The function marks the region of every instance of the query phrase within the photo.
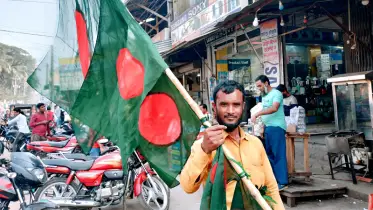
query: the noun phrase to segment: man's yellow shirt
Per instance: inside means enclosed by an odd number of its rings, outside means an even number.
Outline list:
[[[244,132],[242,128],[239,128],[241,138],[239,143],[232,138],[228,133],[224,132],[225,143],[224,144],[231,152],[235,160],[241,162],[246,172],[250,173],[252,184],[259,186],[268,186],[268,196],[270,196],[278,203],[273,205],[274,210],[283,210],[285,209],[279,193],[278,186],[269,161],[261,141],[257,138]],[[201,147],[202,139],[195,141],[192,147],[190,156],[180,175],[180,183],[185,192],[189,193],[193,193],[197,191],[202,183],[204,184],[207,178],[216,152],[215,151],[210,154],[206,154]],[[230,210],[237,181],[233,180],[226,185],[226,194],[227,210]]]

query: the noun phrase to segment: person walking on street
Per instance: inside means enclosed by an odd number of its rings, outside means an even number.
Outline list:
[[[33,142],[36,141],[43,141],[47,140],[46,136],[48,131],[48,124],[49,122],[47,118],[47,114],[45,112],[45,105],[44,103],[40,103],[36,106],[39,111],[32,115],[30,122],[30,126],[32,129],[31,141]]]
[[[27,123],[27,119],[23,112],[22,112],[20,108],[14,108],[13,112],[14,112],[15,117],[13,119],[8,121],[8,125],[11,126],[16,125],[21,133],[25,134],[30,133],[30,131]]]
[[[284,208],[279,192],[275,177],[263,146],[260,140],[254,136],[245,133],[243,129],[239,127],[244,108],[244,89],[242,85],[234,81],[228,80],[217,85],[213,93],[214,102],[213,107],[215,111],[218,124],[206,129],[202,138],[194,142],[191,149],[191,153],[180,175],[180,180],[181,186],[186,193],[193,193],[197,191],[202,183],[205,184],[208,178],[208,174],[212,167],[212,162],[219,146],[223,144],[229,149],[236,161],[240,162],[250,175],[250,178],[254,185],[261,186],[267,186],[269,195],[277,203],[273,205],[273,210],[284,210]],[[236,172],[227,171],[226,184],[226,201],[227,209],[248,209],[246,205],[247,201],[243,199],[243,189],[239,187],[240,180],[235,178],[238,176]]]
[[[256,87],[260,90],[262,97],[263,110],[257,113],[251,117],[251,121],[255,123],[256,119],[261,116],[263,122],[265,126],[264,133],[264,142],[265,148],[278,184],[279,189],[282,190],[287,187],[288,181],[288,175],[286,153],[286,142],[285,138],[286,130],[286,124],[284,111],[283,104],[283,97],[281,92],[271,87],[268,77],[264,75],[260,75],[256,80]]]

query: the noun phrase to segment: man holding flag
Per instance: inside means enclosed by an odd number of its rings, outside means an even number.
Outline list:
[[[195,143],[191,156],[190,150],[200,129],[201,121],[206,122],[201,111],[165,63],[148,35],[134,19],[123,3],[118,0],[78,0],[74,1],[59,1],[61,12],[60,25],[54,47],[52,48],[55,59],[68,59],[74,70],[78,69],[82,72],[75,72],[74,77],[79,78],[73,89],[68,79],[60,81],[60,86],[67,90],[60,91],[60,97],[52,93],[59,91],[43,88],[49,82],[39,76],[47,73],[50,59],[44,60],[38,67],[39,73],[35,73],[30,76],[28,83],[40,93],[70,113],[73,119],[74,130],[78,140],[84,151],[90,151],[94,140],[103,135],[120,148],[122,160],[127,160],[135,149],[139,149],[151,166],[170,188],[178,185],[176,178],[190,155],[190,158],[182,174],[183,186],[191,185],[190,189],[194,189],[194,184],[207,178],[200,173],[189,176],[190,170],[198,164],[203,165],[203,172],[207,174],[210,170],[208,158],[213,158],[213,151],[225,141],[235,155],[236,163],[243,162],[246,171],[252,172],[253,182],[261,188],[253,193],[261,193],[263,197],[254,199],[248,195],[246,189],[240,181],[232,181],[227,187],[235,188],[236,183],[240,183],[242,195],[247,195],[246,199],[241,196],[242,203],[245,209],[259,209],[256,199],[262,202],[276,203],[275,209],[283,209],[269,164],[267,157],[259,141],[238,128],[243,109],[243,87],[231,82],[219,87],[214,95],[221,126],[211,128],[206,134],[202,149],[202,141]],[[226,162],[220,146],[215,154],[220,167],[214,167],[209,174],[224,187],[222,165]],[[214,196],[210,197],[214,206],[205,205],[208,200],[209,193],[216,194],[211,191],[217,184],[211,187],[211,183],[207,183],[202,209],[225,209],[215,207],[224,200]],[[250,186],[249,175],[231,170],[229,178],[234,179],[237,174]],[[198,148],[198,155],[205,155],[202,163],[195,163]],[[224,188],[220,188],[218,195],[226,194]],[[75,21],[76,31],[69,25]],[[228,155],[229,161],[235,161]],[[240,153],[247,156],[241,158]],[[125,167],[127,162],[123,161]]]
[[[198,190],[201,184],[207,182],[201,206],[201,210],[216,209],[223,209],[225,204],[227,209],[254,209],[255,203],[247,196],[250,196],[245,188],[241,183],[240,178],[234,171],[225,160],[223,174],[217,174],[217,165],[212,165],[217,148],[224,144],[232,153],[235,160],[241,162],[244,168],[250,175],[252,182],[259,187],[265,186],[267,189],[266,195],[271,197],[274,201],[272,203],[273,209],[277,210],[284,209],[279,193],[275,177],[263,146],[259,139],[246,133],[239,126],[244,107],[244,90],[243,86],[234,81],[225,81],[216,87],[213,94],[214,102],[213,106],[216,113],[217,120],[219,124],[206,129],[203,138],[195,142],[192,148],[192,152],[185,166],[181,173],[180,179],[182,188],[188,193],[193,193]],[[222,192],[214,192],[212,185],[226,185],[220,188]],[[212,170],[209,177],[207,173]],[[209,192],[209,188],[213,189]],[[219,196],[214,197],[214,194]]]

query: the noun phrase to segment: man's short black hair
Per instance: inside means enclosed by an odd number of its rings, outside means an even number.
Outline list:
[[[43,103],[38,103],[36,106],[36,108],[40,109],[41,106],[45,106],[45,104]]]
[[[51,107],[49,106],[47,106],[47,110],[50,111],[51,109]]]
[[[258,76],[255,80],[255,82],[260,81],[263,83],[268,82],[268,85],[270,85],[270,82],[267,76],[263,75]]]
[[[243,101],[244,99],[244,87],[239,83],[235,81],[231,80],[225,80],[227,81],[220,82],[215,88],[213,92],[213,99],[216,104],[217,94],[220,90],[224,93],[227,94],[233,93],[235,90],[239,90],[243,95]]]
[[[287,89],[285,85],[284,84],[280,84],[276,89],[280,91],[281,92],[287,92]]]
[[[21,109],[19,108],[14,108],[13,111],[19,113],[21,113]]]
[[[207,110],[207,106],[208,105],[204,104],[199,105],[203,107],[202,108]]]

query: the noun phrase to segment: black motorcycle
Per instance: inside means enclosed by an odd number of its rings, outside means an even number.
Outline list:
[[[11,160],[4,159],[0,159],[0,163],[6,171],[0,173],[0,210],[9,210],[9,206],[10,202],[20,201],[21,210],[35,210],[58,209],[58,206],[50,202],[38,202],[32,203],[28,205],[25,201],[25,196],[24,191],[28,191],[30,195],[30,200],[33,201],[33,191],[44,184],[47,180],[47,174],[43,164],[40,159],[30,153],[24,152],[15,152],[11,154]]]
[[[18,127],[16,126],[11,126],[1,125],[0,128],[0,143],[1,141],[0,149],[2,149],[1,155],[5,147],[8,151],[12,151],[12,146],[14,142],[17,138],[20,133]]]

